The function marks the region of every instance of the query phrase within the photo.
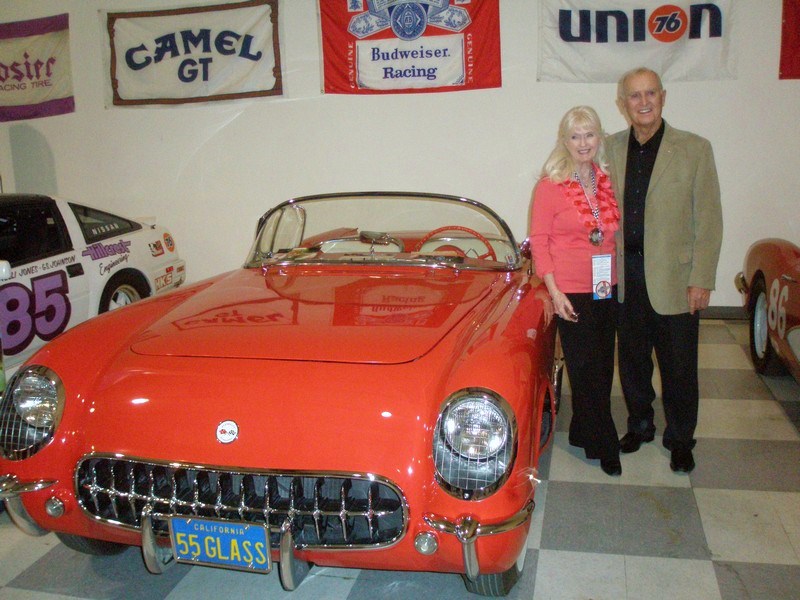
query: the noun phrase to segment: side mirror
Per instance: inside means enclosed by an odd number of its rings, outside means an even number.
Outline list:
[[[0,280],[8,280],[11,276],[11,267],[9,261],[5,260],[0,260]]]

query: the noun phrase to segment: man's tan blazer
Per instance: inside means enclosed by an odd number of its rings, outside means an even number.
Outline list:
[[[706,139],[691,133],[675,129],[666,124],[665,129],[648,187],[645,206],[644,249],[645,277],[650,302],[657,313],[666,315],[689,312],[687,288],[691,286],[713,290],[722,239],[722,215],[719,184],[711,145]],[[606,142],[613,186],[621,212],[624,216],[624,187],[630,129],[608,136]],[[618,297],[620,302],[624,301],[624,222],[617,234]]]

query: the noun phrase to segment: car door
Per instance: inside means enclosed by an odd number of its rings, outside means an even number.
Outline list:
[[[6,370],[11,372],[40,347],[70,326],[88,317],[88,283],[81,263],[55,201],[44,196],[21,196],[16,199],[4,199],[0,204],[0,260],[6,268],[0,269],[0,335],[3,341],[3,351]]]

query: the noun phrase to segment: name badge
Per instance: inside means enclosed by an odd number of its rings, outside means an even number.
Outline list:
[[[609,253],[602,255],[596,255],[592,256],[593,300],[600,300],[608,299],[612,297],[611,273],[612,261],[612,257]]]

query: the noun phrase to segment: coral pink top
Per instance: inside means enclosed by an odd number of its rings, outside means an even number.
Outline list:
[[[612,262],[612,286],[617,282],[614,232],[619,228],[620,214],[608,175],[595,167],[597,187],[596,202],[600,212],[601,228],[605,236],[601,246],[593,246],[589,240],[589,232],[597,226],[580,183],[572,179],[562,183],[555,183],[547,178],[540,179],[535,189],[531,214],[530,241],[536,274],[540,277],[553,272],[557,287],[564,293],[592,293],[592,255],[610,254]]]

